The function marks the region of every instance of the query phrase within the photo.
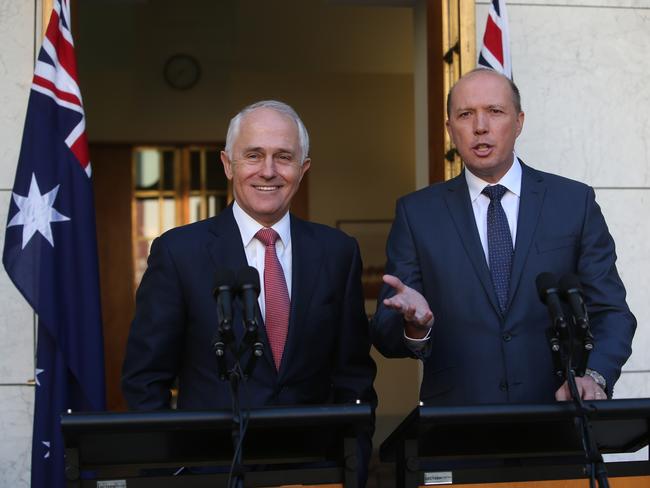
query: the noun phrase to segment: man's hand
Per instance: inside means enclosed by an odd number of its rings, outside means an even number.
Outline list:
[[[387,274],[383,276],[383,281],[396,290],[396,294],[390,298],[384,299],[383,304],[387,307],[393,309],[402,313],[405,321],[405,330],[407,336],[415,339],[425,337],[427,333],[426,328],[433,326],[433,315],[425,298],[417,291],[403,284],[400,279],[394,276]]]
[[[592,377],[586,375],[583,377],[576,377],[576,384],[580,397],[584,400],[603,400],[607,399],[607,395],[600,386],[598,386]],[[571,396],[568,384],[565,380],[563,385],[556,391],[555,395],[556,401],[567,401],[571,399]]]

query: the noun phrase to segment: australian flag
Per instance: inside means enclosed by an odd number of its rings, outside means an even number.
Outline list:
[[[32,488],[65,487],[64,448],[60,427],[60,415],[69,409],[73,411],[103,410],[105,406],[104,367],[95,222],[90,164],[85,133],[85,120],[79,88],[70,22],[69,0],[55,0],[49,24],[36,64],[6,230],[3,261],[7,273],[38,316],[38,330],[35,377],[35,404],[32,445]]]
[[[508,18],[505,0],[491,0],[483,40],[483,44],[479,56],[478,65],[493,69],[512,79],[512,71],[508,22]]]

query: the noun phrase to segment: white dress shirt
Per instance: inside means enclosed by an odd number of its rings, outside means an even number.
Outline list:
[[[514,161],[511,167],[505,175],[495,184],[500,184],[508,189],[500,200],[507,218],[514,248],[516,240],[517,223],[521,190],[522,166],[515,156]],[[483,189],[491,184],[481,179],[472,173],[466,168],[465,175],[474,214],[475,221],[487,263],[489,264],[489,258],[487,236],[487,212],[490,201],[489,197],[481,193]]]
[[[260,293],[258,299],[261,316],[265,317],[264,267],[265,261],[265,246],[253,236],[264,227],[245,212],[235,200],[233,207],[233,215],[239,229],[247,260],[249,266],[256,268],[260,277]],[[281,265],[286,282],[289,295],[291,299],[292,271],[292,252],[290,222],[290,216],[288,212],[271,227],[278,233],[279,237],[275,244],[277,256]]]

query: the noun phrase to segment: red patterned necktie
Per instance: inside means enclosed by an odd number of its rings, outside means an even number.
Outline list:
[[[263,228],[257,232],[255,236],[265,247],[264,281],[265,301],[265,327],[276,367],[279,370],[286,341],[289,321],[290,301],[288,291],[282,267],[277,257],[275,243],[279,237],[276,231],[271,228]]]

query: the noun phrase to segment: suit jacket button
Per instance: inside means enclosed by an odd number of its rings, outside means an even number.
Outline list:
[[[512,337],[509,333],[505,333],[502,335],[502,339],[506,342],[510,342],[512,338]]]
[[[501,391],[506,391],[508,390],[508,386],[507,382],[503,381],[501,381],[499,385],[499,387]]]

